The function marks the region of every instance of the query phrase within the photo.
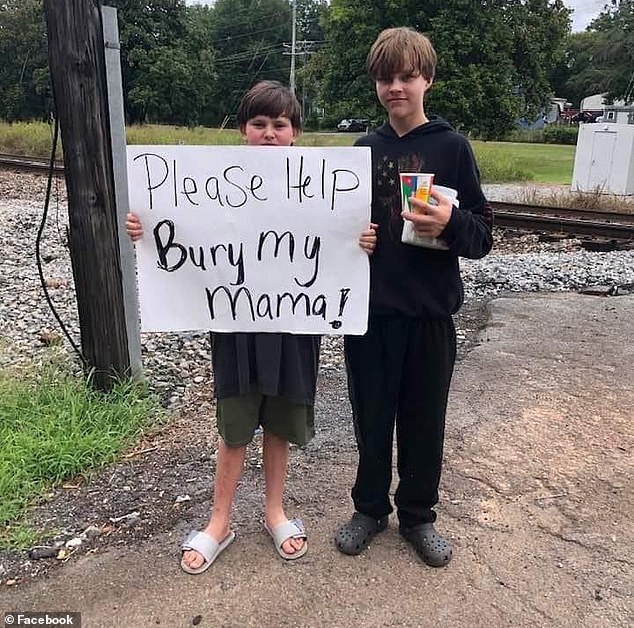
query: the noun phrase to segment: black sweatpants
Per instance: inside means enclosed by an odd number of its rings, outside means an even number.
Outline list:
[[[374,317],[370,319],[368,331],[364,336],[346,336],[345,349],[349,393],[359,454],[359,463],[352,497],[357,511],[377,519],[392,512],[389,496],[392,474],[392,453],[394,426],[396,422],[398,485],[395,495],[395,503],[400,524],[407,527],[436,520],[433,508],[438,501],[438,489],[441,473],[446,407],[456,354],[456,337],[452,317],[431,320]]]

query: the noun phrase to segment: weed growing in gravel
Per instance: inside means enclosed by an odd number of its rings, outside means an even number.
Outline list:
[[[32,547],[36,544],[38,537],[42,537],[42,531],[38,531],[31,527],[22,523],[16,523],[8,526],[3,530],[0,530],[0,547],[8,547],[20,550],[26,550]],[[51,531],[46,531],[47,534],[51,534]]]
[[[50,364],[45,367],[39,367],[27,376],[4,372],[0,372],[0,544],[9,538],[9,524],[14,521],[47,489],[68,478],[83,474],[113,460],[145,429],[156,426],[165,416],[157,403],[141,385],[129,381],[118,383],[110,393],[96,392],[85,379],[72,374],[69,369]]]
[[[588,192],[567,192],[569,191],[543,193],[535,189],[526,189],[521,194],[519,202],[529,205],[595,210],[623,213],[634,214],[634,196],[627,197],[603,193],[599,190]]]

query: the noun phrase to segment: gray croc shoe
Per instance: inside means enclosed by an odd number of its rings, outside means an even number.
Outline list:
[[[219,542],[215,539],[203,531],[197,531],[195,530],[190,533],[181,546],[181,568],[188,574],[196,575],[205,572],[218,557],[231,543],[235,538],[235,534],[232,530],[223,540]],[[185,561],[183,553],[190,550],[196,551],[206,560],[197,568],[191,568]]]
[[[375,519],[367,515],[355,511],[350,521],[339,528],[335,540],[336,545],[340,552],[350,555],[358,555],[367,548],[376,534],[386,529],[388,524],[388,517],[387,515],[379,519]]]
[[[434,567],[442,567],[448,564],[452,557],[452,549],[451,544],[436,531],[432,523],[425,523],[410,528],[400,527],[399,531],[402,537],[406,539],[415,549],[419,557],[428,565]]]

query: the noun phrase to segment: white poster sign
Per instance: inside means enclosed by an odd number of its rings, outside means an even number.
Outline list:
[[[208,330],[230,332],[283,332],[321,334],[362,334],[366,331],[369,293],[369,261],[357,241],[370,222],[371,174],[369,148],[329,148],[218,146],[128,146],[128,171],[130,209],[139,216],[145,235],[136,245],[142,330],[147,331]]]

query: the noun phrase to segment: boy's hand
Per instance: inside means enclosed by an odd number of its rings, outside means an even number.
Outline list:
[[[376,231],[378,227],[378,224],[371,223],[369,229],[362,232],[360,237],[359,242],[360,247],[369,255],[373,253],[376,246],[377,240],[377,235]]]
[[[429,195],[437,201],[438,205],[432,205],[419,199],[412,197],[409,198],[412,207],[417,211],[402,211],[402,217],[412,222],[417,235],[429,237],[438,237],[442,232],[449,221],[452,210],[452,203],[449,198],[436,191],[432,188]]]
[[[138,241],[143,235],[143,229],[140,220],[136,214],[132,213],[128,213],[126,217],[125,227],[128,235],[131,239],[134,242]]]

